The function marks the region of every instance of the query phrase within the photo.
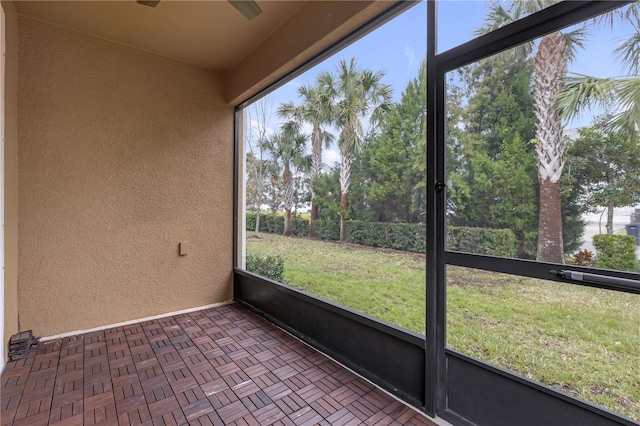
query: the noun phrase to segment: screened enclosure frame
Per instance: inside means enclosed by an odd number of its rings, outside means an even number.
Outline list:
[[[234,249],[234,295],[235,299],[428,414],[443,417],[455,425],[489,425],[500,424],[537,425],[638,425],[634,421],[536,382],[447,348],[446,341],[446,266],[453,265],[552,281],[568,285],[579,285],[640,295],[640,273],[606,271],[583,267],[449,251],[445,250],[446,232],[446,125],[445,121],[446,73],[518,45],[625,5],[632,1],[564,1],[444,52],[436,54],[437,18],[437,1],[427,3],[427,117],[426,308],[426,337],[414,335],[394,326],[255,275],[238,267],[237,245]],[[307,65],[305,70],[347,43],[387,21],[410,5],[407,1],[397,6]],[[552,272],[561,270],[603,275],[612,279],[597,282],[568,280]],[[238,134],[241,109],[255,98],[238,106],[236,121],[236,171],[240,170],[241,152]],[[236,207],[234,244],[238,244],[239,226],[244,226]],[[381,338],[386,349],[378,349],[371,342]],[[240,182],[236,172],[235,190],[238,201]],[[344,336],[349,336],[350,344],[343,344]],[[289,76],[286,82],[304,70]]]

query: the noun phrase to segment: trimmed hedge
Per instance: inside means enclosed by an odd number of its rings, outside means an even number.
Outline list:
[[[515,235],[511,229],[501,229],[448,226],[447,249],[453,251],[458,251],[496,256],[511,257],[516,257],[517,253],[517,241]]]
[[[284,272],[284,259],[280,256],[267,256],[247,255],[246,260],[246,270],[278,282],[283,282]]]
[[[389,248],[399,250],[424,253],[426,249],[425,225],[418,223],[391,223],[377,222],[349,221],[347,225],[347,241],[358,244],[376,247]]]
[[[284,214],[280,213],[260,213],[260,232],[264,232],[278,234],[284,234]],[[295,215],[292,219],[292,235],[299,236],[309,236],[309,219]],[[249,231],[255,231],[256,216],[256,212],[246,212],[246,229]]]
[[[422,253],[426,252],[426,230],[424,224],[418,223],[391,223],[358,221],[350,220],[347,225],[347,241],[361,245]],[[514,233],[508,229],[499,229],[464,227],[457,227],[449,226],[448,230],[447,249],[449,250],[508,257],[517,257],[517,242]],[[284,214],[262,213],[260,220],[260,231],[269,233],[282,234],[284,229]],[[339,241],[339,221],[325,220],[317,220],[316,227],[316,235],[318,239]],[[309,232],[309,219],[305,217],[293,217],[292,222],[292,235],[301,236],[307,236]],[[255,228],[256,212],[247,212],[246,217],[247,230],[253,231]]]
[[[597,252],[596,263],[596,267],[606,269],[637,272],[639,269],[638,259],[636,255],[636,240],[634,236],[604,234],[593,236],[593,243]]]
[[[338,241],[340,238],[340,225],[339,220],[333,221],[328,220],[316,220],[316,235],[317,239]]]

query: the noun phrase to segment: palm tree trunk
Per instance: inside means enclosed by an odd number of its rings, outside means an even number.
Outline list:
[[[341,208],[340,231],[340,241],[342,242],[346,241],[346,216],[348,212],[348,196],[350,181],[351,156],[347,152],[342,152],[341,155],[340,183],[341,189]]]
[[[289,236],[292,234],[291,225],[291,211],[293,207],[293,178],[292,173],[288,165],[285,165],[283,176],[282,198],[285,210],[284,235]]]
[[[310,191],[312,192],[311,197],[310,225],[309,238],[316,238],[316,223],[318,216],[318,208],[316,200],[316,195],[314,191]]]
[[[540,188],[539,225],[538,242],[538,251],[537,256],[538,260],[548,262],[563,263],[562,215],[559,182],[553,183],[549,179],[539,180]]]
[[[540,185],[539,198],[538,250],[537,259],[541,261],[563,263],[563,245],[561,200],[559,184],[564,164],[564,154],[565,148],[562,138],[562,128],[559,113],[554,104],[554,97],[562,89],[562,78],[566,75],[569,52],[564,36],[558,32],[546,35],[542,38],[535,57],[535,73],[534,88],[535,112],[537,120],[536,127],[539,185]]]
[[[346,241],[346,230],[347,232],[346,225],[346,212],[348,208],[348,193],[341,193],[341,209],[344,213],[341,213],[340,222],[340,241],[342,242]]]
[[[314,123],[314,128],[312,134],[311,180],[315,180],[320,174],[322,166],[322,133],[319,125]],[[312,188],[311,193],[311,212],[309,236],[312,238],[316,238],[316,221],[318,217],[318,209],[316,203],[316,195]]]
[[[291,209],[286,209],[285,212],[284,231],[284,235],[287,236],[291,236],[292,232],[291,225],[292,214]]]

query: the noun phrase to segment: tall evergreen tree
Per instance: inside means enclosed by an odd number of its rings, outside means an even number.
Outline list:
[[[411,165],[415,163],[418,157],[425,155],[425,145],[423,141],[426,135],[426,62],[422,63],[418,77],[410,81],[403,92],[400,103],[393,106],[385,116],[376,133],[370,138],[363,148],[359,177],[364,183],[363,189],[370,220],[385,222],[399,221],[404,222],[413,222],[424,220],[425,184],[424,186],[425,175]]]
[[[507,228],[512,230],[519,242],[518,253],[520,257],[535,257],[537,237],[537,173],[534,146],[528,142],[535,135],[535,119],[532,113],[531,79],[533,68],[531,62],[522,58],[516,61],[507,61],[503,57],[465,67],[460,74],[465,90],[450,101],[448,107],[452,120],[459,119],[458,123],[448,122],[449,171],[452,182],[450,218],[453,224],[492,228]]]

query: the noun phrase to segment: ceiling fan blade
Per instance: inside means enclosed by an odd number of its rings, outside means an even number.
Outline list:
[[[230,4],[249,20],[253,19],[262,13],[261,9],[255,1],[251,0],[227,0]]]
[[[156,7],[160,1],[161,0],[137,0],[137,3],[147,6],[152,7]]]
[[[253,0],[227,0],[230,4],[249,20],[253,19],[262,13],[262,10],[257,3]],[[139,4],[151,7],[156,7],[160,2],[160,0],[135,0]]]

